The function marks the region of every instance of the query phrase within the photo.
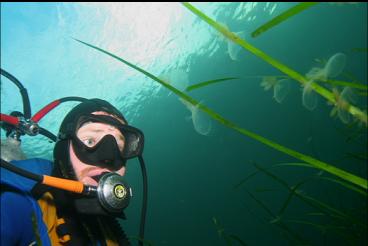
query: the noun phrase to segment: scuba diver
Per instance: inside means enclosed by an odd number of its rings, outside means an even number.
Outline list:
[[[144,238],[144,228],[147,204],[147,180],[144,162],[142,155],[144,142],[144,135],[140,130],[130,125],[119,110],[106,101],[99,99],[88,99],[76,97],[69,97],[57,100],[48,105],[31,117],[28,96],[26,90],[14,76],[1,69],[1,74],[11,80],[20,88],[24,103],[24,114],[15,111],[10,115],[1,114],[2,127],[6,132],[10,144],[19,145],[21,136],[27,134],[32,136],[39,133],[48,137],[56,142],[53,153],[54,162],[38,158],[31,159],[15,160],[11,157],[1,155],[1,245],[97,245],[104,246],[117,245],[122,246],[131,245],[117,219],[126,219],[125,215],[123,210],[128,206],[132,194],[131,189],[123,178],[126,168],[126,164],[129,159],[138,157],[141,166],[143,177],[143,202],[139,237],[141,246]],[[65,116],[61,124],[57,138],[51,133],[38,125],[38,121],[50,111],[61,103],[67,101],[82,101]]]

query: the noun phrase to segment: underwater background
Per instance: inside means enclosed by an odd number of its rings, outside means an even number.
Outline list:
[[[338,108],[338,116],[330,117],[332,108],[322,96],[312,94],[296,80],[281,81],[272,76],[285,75],[267,62],[238,46],[179,3],[1,3],[1,67],[19,79],[28,90],[33,114],[52,101],[67,96],[105,99],[122,111],[130,124],[141,129],[145,135],[144,157],[148,175],[148,207],[145,234],[145,239],[155,245],[367,245],[367,190],[351,185],[342,185],[342,179],[319,169],[302,166],[302,161],[269,147],[218,122],[196,107],[187,103],[162,85],[122,63],[75,40],[81,40],[104,49],[142,68],[204,104],[222,116],[239,126],[289,148],[342,169],[367,180],[367,126],[352,119]],[[255,37],[251,33],[268,21],[297,4],[295,3],[250,3],[192,3],[201,11],[267,54],[303,75],[332,63],[342,68],[333,76],[340,81],[352,81],[356,84],[367,85],[367,3],[318,3]],[[130,160],[127,165],[126,179],[133,189],[133,199],[126,210],[127,220],[121,223],[127,234],[133,237],[138,235],[142,194],[142,180],[138,160]],[[26,156],[51,159],[54,144],[39,134],[35,137],[24,136],[21,141]],[[21,97],[17,88],[5,78],[1,76],[1,114],[22,109]],[[56,134],[64,115],[77,103],[69,102],[60,105],[40,121],[41,126]],[[351,89],[355,99],[350,102],[364,111],[367,107],[367,90]],[[190,91],[186,90],[187,86],[222,78],[234,78],[215,83]],[[343,57],[343,65],[331,59],[336,53]],[[320,85],[332,90],[333,85],[321,81]],[[339,92],[345,87],[337,86]]]

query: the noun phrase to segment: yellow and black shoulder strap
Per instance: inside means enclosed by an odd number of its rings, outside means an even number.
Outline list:
[[[100,241],[102,246],[127,246],[131,245],[126,235],[116,218],[104,216],[99,217],[95,223],[90,222],[96,218],[90,216],[82,218],[71,208],[71,203],[68,202],[69,198],[65,192],[45,187],[42,185],[35,188],[32,192],[36,198],[43,214],[43,220],[46,225],[51,242],[53,246],[93,245],[96,241]]]

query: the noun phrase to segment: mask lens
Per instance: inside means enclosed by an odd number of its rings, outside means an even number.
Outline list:
[[[81,118],[79,122],[75,137],[78,138],[78,142],[84,146],[87,151],[92,151],[99,146],[99,142],[107,135],[112,135],[115,139],[117,145],[122,158],[127,160],[138,156],[142,154],[143,150],[144,140],[144,136],[142,132],[138,129],[128,125],[123,124],[119,121],[113,117],[104,115],[89,115]]]
[[[107,124],[99,122],[93,122],[89,121],[82,124],[76,133],[77,138],[89,149],[94,149],[96,145],[98,145],[101,140],[107,135],[112,135],[114,138],[121,154],[123,153],[125,145],[125,138],[123,134],[117,127]]]

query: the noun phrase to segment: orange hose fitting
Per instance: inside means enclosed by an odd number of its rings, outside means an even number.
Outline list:
[[[53,187],[58,188],[76,193],[82,193],[84,189],[84,187],[83,183],[77,181],[60,178],[53,177],[51,176],[43,175],[43,179],[42,183]]]

